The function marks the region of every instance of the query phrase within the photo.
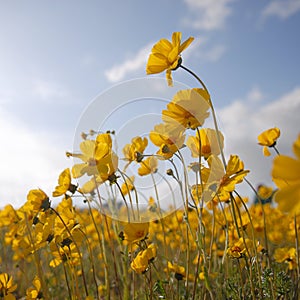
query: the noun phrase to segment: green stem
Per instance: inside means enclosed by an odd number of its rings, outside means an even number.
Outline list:
[[[105,214],[102,214],[102,215],[104,219],[105,228],[102,227],[102,230],[106,229],[108,234],[108,240],[110,244],[110,249],[112,254],[113,260],[113,265],[115,276],[116,283],[118,292],[119,292],[119,296],[121,300],[123,299],[120,290],[119,280],[116,263],[116,259],[114,247],[112,238],[110,232],[110,230],[107,217]],[[100,204],[103,213],[103,209],[100,192],[98,188],[96,190],[97,194]],[[105,236],[103,231],[103,236],[102,240],[103,244],[103,248],[106,252],[105,244],[105,240],[104,238]],[[120,188],[119,185],[118,188]],[[109,295],[108,298],[109,300]]]
[[[277,155],[280,155],[280,153],[278,149],[277,149],[275,145],[273,147],[275,152],[276,152]]]
[[[37,271],[39,279],[40,279],[44,296],[46,300],[49,299],[48,293],[48,289],[46,289],[46,284],[43,276],[43,272],[41,264],[40,254],[39,253],[37,248],[36,250],[35,242],[33,239],[33,238],[30,226],[29,226],[27,214],[25,212],[26,226],[28,231],[30,243],[31,243],[33,250],[34,259],[36,266]]]
[[[225,169],[226,169],[226,162],[225,158],[221,141],[220,136],[220,132],[218,126],[215,110],[211,99],[210,94],[205,84],[204,83],[194,72],[182,65],[179,66],[186,71],[194,77],[200,84],[207,93],[208,93],[209,97],[209,102],[212,112],[213,120],[214,124],[217,134],[217,138],[218,144],[220,151],[222,159],[223,164]]]
[[[294,218],[294,222],[295,238],[296,253],[297,269],[297,278],[299,278],[300,271],[299,262],[299,246],[298,233],[297,218],[295,213]]]
[[[87,286],[85,274],[82,260],[82,256],[79,254],[81,253],[79,247],[72,234],[67,225],[63,219],[60,215],[54,208],[50,208],[56,215],[60,220],[71,238],[73,243],[80,257],[80,264],[82,273],[82,277],[84,285],[85,293],[87,297],[89,295]]]
[[[262,200],[258,194],[256,190],[251,183],[247,178],[244,178],[245,182],[248,184],[255,194],[259,201],[260,207],[261,205],[262,213],[264,228],[264,232],[265,244],[265,248],[267,256],[267,261],[269,269],[271,264],[270,260],[270,257],[268,241],[267,231],[266,224],[266,217],[264,207],[264,205],[261,200]]]

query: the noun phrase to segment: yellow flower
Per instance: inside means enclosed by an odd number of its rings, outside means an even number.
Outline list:
[[[144,176],[149,174],[154,173],[157,171],[158,162],[157,158],[153,156],[150,156],[145,159],[146,160],[141,161],[140,166],[138,170],[138,174],[141,176]]]
[[[218,155],[222,152],[221,151],[218,142],[217,136],[217,132],[213,129],[207,128],[203,128],[201,129],[200,129],[196,136],[190,136],[187,140],[186,144],[191,151],[192,157],[204,157],[206,160],[211,154]],[[219,132],[219,136],[222,149],[223,147],[224,139],[223,135]]]
[[[284,262],[288,264],[289,271],[290,270],[295,269],[297,268],[296,249],[294,248],[288,248],[284,247],[286,248],[279,248],[275,249],[274,256],[275,261],[280,263]]]
[[[300,134],[296,140],[293,145],[293,151],[296,157],[297,158],[293,158],[288,156],[282,155],[276,156],[273,162],[272,175],[273,180],[279,189],[275,194],[275,200],[278,204],[279,209],[286,212],[299,213],[300,209],[300,150]]]
[[[124,231],[120,234],[123,238],[123,239],[129,243],[133,243],[145,239],[149,231],[149,223],[125,223],[124,227]]]
[[[123,153],[125,157],[126,160],[130,162],[139,160],[139,156],[143,154],[144,151],[148,144],[148,142],[147,138],[136,137],[131,140],[131,144],[126,144],[123,149]]]
[[[12,292],[16,291],[17,285],[18,284],[14,284],[13,281],[13,277],[9,275],[6,273],[1,273],[0,276],[0,296],[3,296],[5,300],[6,299],[17,299],[13,296]]]
[[[244,255],[248,255],[247,254],[252,246],[252,242],[250,239],[246,238],[240,238],[239,240],[230,247],[227,249],[227,253],[230,257],[235,258],[240,258]]]
[[[0,210],[0,227],[5,226],[7,226],[14,223],[17,223],[19,219],[18,216],[17,212],[10,203]]]
[[[128,178],[127,177],[124,183],[122,184],[121,188],[121,192],[123,195],[123,196],[127,195],[130,191],[134,190],[134,183],[133,185],[134,180],[134,176],[132,176]]]
[[[225,172],[223,165],[221,161],[218,157],[214,155],[210,155],[207,160],[209,167],[202,167],[201,171],[202,187],[195,185],[196,189],[193,193],[194,199],[197,204],[202,199],[208,202],[212,200],[217,203],[220,201],[228,201],[230,198],[230,193],[235,190],[235,185],[241,183],[243,179],[249,172],[249,170],[244,170],[244,164],[237,155],[231,155],[227,164]]]
[[[50,248],[53,256],[54,258],[50,261],[49,266],[53,268],[59,267],[58,266],[62,263],[68,263],[72,266],[76,266],[80,264],[80,259],[81,255],[77,250],[73,242],[71,245],[59,247],[59,246],[54,244],[50,244]]]
[[[32,283],[34,287],[31,287],[26,290],[26,300],[29,300],[42,299],[43,297],[41,290],[41,282],[37,275],[35,276]]]
[[[258,190],[258,194],[261,199],[267,199],[271,197],[273,193],[273,189],[274,188],[263,185],[259,185]]]
[[[49,198],[45,192],[40,189],[33,189],[35,190],[30,190],[27,196],[27,200],[30,205],[33,212],[45,211],[49,209],[51,204],[49,200]]]
[[[155,244],[151,244],[144,250],[140,251],[131,263],[131,267],[135,272],[139,274],[144,273],[148,270],[150,261],[153,261],[157,254],[157,248]]]
[[[273,198],[274,190],[272,187],[267,186],[263,184],[260,184],[257,189],[257,195],[254,201],[255,204],[262,203],[262,204],[271,203]]]
[[[59,175],[58,184],[59,185],[55,187],[55,191],[52,192],[53,197],[57,197],[66,194],[68,190],[69,191],[73,194],[76,190],[77,187],[71,183],[71,177],[70,170],[71,169],[67,168]]]
[[[96,152],[95,154],[96,144],[94,140],[84,140],[84,141],[80,143],[80,148],[81,152],[80,154],[68,153],[68,156],[71,156],[79,158],[83,161],[83,163],[77,164],[74,165],[72,169],[72,175],[74,178],[78,178],[86,174],[89,176],[96,174],[97,174],[96,159],[95,160]]]
[[[168,124],[162,123],[155,126],[153,131],[150,132],[149,137],[153,144],[161,148],[157,152],[160,158],[164,159],[168,159],[172,157],[174,153],[178,151],[182,146],[184,142],[185,137],[184,132],[182,127],[175,124]]]
[[[199,274],[198,276],[200,280],[206,281],[204,280],[208,279],[206,278],[208,275],[209,279],[214,280],[218,277],[218,273],[217,272],[213,272],[206,275],[203,267],[201,268],[202,270]]]
[[[194,89],[181,90],[176,93],[171,102],[169,102],[167,106],[167,110],[162,110],[162,118],[164,122],[168,123],[168,121],[174,122],[175,121],[181,124],[184,128],[191,129],[195,129],[198,127],[203,125],[204,121],[209,115],[208,111],[210,107],[209,102],[209,95],[205,90],[197,88],[192,88]]]
[[[268,148],[269,147],[274,147],[276,144],[276,142],[280,135],[280,130],[276,127],[272,128],[271,128],[261,133],[258,137],[258,144],[264,146],[263,149],[263,154],[266,156],[270,156],[271,154]]]
[[[181,62],[181,55],[180,57],[181,52],[185,50],[190,44],[193,41],[194,37],[189,37],[185,42],[181,43],[181,32],[174,32],[172,36],[172,42],[166,39],[162,39],[153,46],[152,51],[149,57],[147,64],[146,70],[147,74],[155,74],[160,73],[166,70],[166,74],[167,80],[169,85],[172,85],[172,80],[171,71],[176,69],[180,66]]]
[[[167,266],[167,270],[171,271],[169,272],[174,272],[175,274],[175,278],[178,280],[183,280],[186,276],[186,272],[184,267],[176,264],[173,264],[169,261],[168,260]]]
[[[230,155],[230,157],[226,167],[226,172],[224,176],[222,178],[220,182],[219,191],[218,190],[219,195],[218,195],[223,201],[227,201],[224,199],[230,199],[229,194],[235,190],[235,185],[240,183],[242,182],[244,177],[249,173],[249,170],[244,170],[244,164],[237,155]]]
[[[68,153],[68,156],[72,156],[80,159],[84,162],[73,165],[72,172],[73,178],[77,178],[81,177],[85,174],[89,176],[98,176],[104,181],[110,178],[114,174],[117,169],[118,165],[118,159],[117,155],[113,152],[112,147],[112,141],[111,137],[109,133],[105,133],[97,135],[96,140],[85,140],[80,143],[81,154]]]

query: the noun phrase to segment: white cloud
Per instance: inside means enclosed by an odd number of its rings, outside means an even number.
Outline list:
[[[118,65],[113,66],[111,69],[105,71],[105,75],[107,79],[111,82],[117,82],[125,78],[128,74],[143,68],[145,68],[147,59],[151,51],[153,44],[151,43],[139,50],[135,56],[129,59]]]
[[[68,162],[64,154],[65,149],[61,149],[54,141],[49,134],[43,134],[38,131],[33,132],[23,123],[12,116],[0,107],[0,138],[1,142],[0,153],[0,164],[1,168],[0,177],[0,208],[9,203],[16,207],[18,207],[25,203],[27,194],[30,189],[37,188],[42,188],[46,193],[51,193],[56,184],[59,173],[66,167]]]
[[[300,108],[300,86],[282,96],[273,102],[263,105],[253,100],[257,98],[261,98],[262,93],[254,90],[250,91],[244,100],[238,100],[226,107],[216,112],[220,121],[220,127],[225,136],[225,150],[227,154],[238,154],[244,162],[246,168],[252,170],[248,177],[255,186],[260,183],[272,184],[270,173],[272,166],[272,157],[264,157],[262,153],[262,147],[257,144],[257,137],[262,131],[275,126],[280,128],[281,132],[281,136],[278,141],[277,146],[279,150],[282,154],[292,154],[291,148],[294,141],[300,132],[299,122]]]
[[[276,1],[272,1],[263,9],[262,13],[262,17],[265,18],[273,16],[275,16],[281,19],[286,19],[291,16],[295,14],[299,11],[300,11],[300,1],[298,0],[274,0]]]
[[[208,30],[206,31],[214,30],[218,30],[223,28],[228,18],[232,14],[232,10],[229,4],[234,1],[232,0],[184,0],[189,9],[191,13],[188,17],[183,20],[186,25],[199,30]]]

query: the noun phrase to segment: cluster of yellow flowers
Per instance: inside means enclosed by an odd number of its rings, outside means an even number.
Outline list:
[[[269,147],[276,151],[272,172],[272,177],[278,189],[261,185],[257,191],[255,204],[237,193],[236,186],[244,181],[249,172],[237,155],[223,156],[224,137],[218,128],[213,104],[207,89],[199,77],[182,65],[181,53],[193,42],[192,36],[181,44],[181,33],[174,32],[171,41],[163,39],[154,45],[147,64],[147,75],[166,71],[168,84],[172,85],[172,72],[180,68],[190,73],[199,81],[200,87],[178,91],[162,112],[162,122],[154,126],[148,137],[134,137],[123,148],[123,157],[119,158],[113,146],[114,132],[98,133],[92,130],[88,134],[84,133],[79,153],[66,153],[76,161],[71,170],[67,168],[60,174],[51,198],[61,197],[56,205],[42,189],[31,189],[23,206],[17,209],[9,204],[0,211],[0,299],[109,299],[247,299],[290,299],[293,289],[289,283],[293,284],[296,291],[300,273],[298,234],[300,219],[300,134],[293,147],[296,158],[280,155],[275,145],[281,133],[278,128],[272,128],[258,135],[258,143],[263,146],[264,155],[271,155]],[[174,196],[182,201],[181,208],[162,208],[156,184],[153,179],[153,196],[148,197],[146,207],[139,202],[141,196],[135,183],[135,177],[154,176],[159,170],[159,161],[170,161],[171,168],[164,175],[177,183],[180,192]],[[158,148],[156,153],[146,153],[149,141]],[[203,127],[208,117],[213,117],[214,128]],[[127,171],[130,164],[137,165],[136,174],[130,175]],[[73,183],[79,178],[85,180],[83,185]],[[190,161],[186,161],[183,151],[189,153]],[[120,170],[120,160],[125,161],[125,166]],[[83,205],[74,205],[79,199],[83,200]],[[181,174],[178,168],[178,162],[183,166]]]

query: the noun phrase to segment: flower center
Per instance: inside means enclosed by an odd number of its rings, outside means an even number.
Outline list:
[[[92,167],[97,165],[97,161],[93,158],[90,158],[88,161],[88,165]]]

